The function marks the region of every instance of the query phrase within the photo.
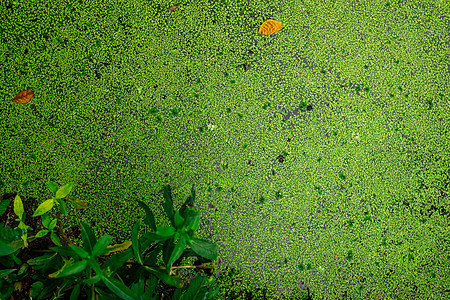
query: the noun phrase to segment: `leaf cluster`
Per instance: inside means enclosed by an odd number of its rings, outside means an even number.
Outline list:
[[[151,228],[151,232],[140,234],[141,221],[136,221],[133,227],[131,241],[111,245],[112,237],[106,234],[97,239],[92,229],[83,221],[80,226],[82,246],[78,246],[66,241],[64,246],[60,240],[65,231],[58,227],[58,222],[47,214],[55,205],[59,206],[62,214],[66,216],[68,211],[66,202],[74,184],[69,184],[59,187],[49,182],[48,187],[54,196],[38,206],[33,216],[42,218],[42,228],[29,236],[30,227],[26,225],[22,200],[18,194],[14,200],[14,212],[18,218],[19,225],[15,228],[8,226],[0,226],[0,299],[8,298],[17,290],[22,288],[25,277],[32,281],[27,296],[31,299],[57,299],[63,297],[70,299],[158,299],[158,286],[169,285],[177,288],[172,299],[212,299],[219,293],[218,288],[213,290],[214,279],[208,279],[204,276],[197,276],[186,286],[176,271],[185,268],[193,268],[202,270],[213,269],[212,264],[217,258],[216,244],[197,238],[194,234],[199,225],[200,219],[199,211],[194,207],[195,191],[192,186],[191,194],[178,211],[174,211],[170,186],[164,186],[164,210],[170,222],[170,226],[157,227],[152,210],[143,201],[138,201],[138,205],[145,211],[144,223]],[[26,250],[30,242],[48,235],[56,247],[33,250],[41,255],[24,261],[20,260],[20,252]],[[204,263],[197,266],[174,266],[185,257],[195,257]],[[1,201],[0,206],[0,216],[4,213],[9,205],[9,201]],[[71,200],[76,208],[84,208],[83,202]]]

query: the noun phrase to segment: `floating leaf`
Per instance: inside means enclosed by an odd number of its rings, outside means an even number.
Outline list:
[[[270,19],[264,22],[259,29],[259,33],[265,35],[269,35],[277,32],[282,29],[282,25],[280,22]]]
[[[179,4],[181,3],[179,3],[169,8],[170,11],[173,11],[177,9]]]
[[[28,103],[31,99],[33,97],[34,93],[32,90],[24,90],[20,92],[13,98],[13,100],[12,101],[23,104]]]

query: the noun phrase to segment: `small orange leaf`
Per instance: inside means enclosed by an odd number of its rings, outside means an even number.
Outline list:
[[[382,292],[380,291],[377,296],[376,299],[376,300],[380,300],[382,296]]]
[[[282,29],[282,25],[280,22],[270,19],[264,22],[259,29],[259,33],[265,35],[269,35],[275,33],[280,30]]]
[[[32,90],[23,90],[16,95],[12,101],[23,104],[28,103],[31,99],[33,97],[34,93]]]

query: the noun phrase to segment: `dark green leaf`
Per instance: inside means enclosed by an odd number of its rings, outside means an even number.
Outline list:
[[[60,273],[55,277],[57,278],[61,278],[61,277],[73,275],[78,273],[82,271],[86,268],[87,264],[87,260],[83,260],[75,263],[74,264],[63,267],[63,268]]]
[[[112,242],[112,237],[106,234],[105,234],[97,241],[93,248],[92,253],[93,257],[97,257],[104,254],[107,250],[108,245]]]
[[[3,242],[0,241],[0,256],[5,256],[10,254],[16,251],[15,250],[15,249],[11,247],[7,244]]]
[[[155,219],[153,213],[150,209],[144,202],[140,201],[138,201],[138,205],[145,211],[146,215],[146,216],[144,219],[144,223],[150,227],[153,231],[156,231],[156,226]]]
[[[76,284],[71,293],[70,298],[69,300],[77,300],[79,296],[81,289],[81,284],[79,283],[77,284]]]
[[[142,265],[143,264],[142,253],[140,252],[139,245],[139,229],[140,223],[138,220],[133,227],[132,234],[132,246],[137,262]]]
[[[64,200],[62,199],[59,200],[59,201],[61,209],[61,212],[63,216],[68,216],[68,209],[66,204]]]
[[[47,186],[49,190],[54,194],[52,195],[55,195],[58,189],[58,185],[55,183],[51,181],[49,181],[48,183],[47,181]]]
[[[83,258],[87,258],[89,257],[89,253],[85,250],[77,246],[73,245],[69,245],[70,248],[79,256]]]
[[[82,222],[81,225],[81,235],[83,242],[84,248],[90,253],[92,253],[92,250],[94,246],[96,243],[96,239],[95,235],[93,231],[89,226],[89,225],[84,222]]]
[[[189,287],[183,295],[183,299],[187,299],[185,300],[192,299],[197,299],[201,292],[201,287],[204,283],[205,285],[205,277],[201,276],[196,276],[190,283]]]
[[[0,278],[2,278],[7,275],[17,270],[18,269],[6,269],[4,270],[0,270]]]
[[[199,214],[197,213],[196,215],[188,219],[188,221],[186,227],[186,231],[192,230],[193,231],[197,230],[198,226],[199,226],[200,218]]]
[[[55,251],[59,253],[63,256],[66,256],[73,257],[77,255],[71,247],[67,246],[61,246],[59,247],[50,247],[50,249]]]
[[[3,215],[10,203],[11,202],[7,199],[3,200],[1,200],[0,203],[0,216]]]
[[[213,243],[206,240],[195,238],[194,237],[190,243],[191,248],[194,252],[205,258],[213,261],[217,259],[217,255],[216,244]]]
[[[19,276],[25,273],[28,269],[28,264],[25,263],[21,265],[17,273],[18,277]]]
[[[103,277],[99,275],[97,275],[89,279],[85,279],[84,278],[83,283],[90,285],[96,284],[97,283],[102,280]]]
[[[138,295],[142,295],[144,294],[145,286],[145,279],[143,275],[143,273],[141,273],[139,277],[139,281],[133,284],[132,283],[131,289],[134,293]],[[140,297],[141,299],[143,298],[141,297]]]
[[[181,255],[186,247],[186,240],[184,237],[184,235],[182,235],[179,241],[175,245],[167,264],[168,269]]]
[[[156,234],[160,236],[166,237],[170,237],[174,235],[175,231],[175,228],[171,226],[165,226],[163,227],[158,227],[156,231]]]
[[[18,239],[8,244],[7,246],[11,247],[14,251],[18,250],[23,247],[25,246],[24,241],[22,239]],[[0,241],[0,248],[2,244]],[[1,254],[1,249],[0,252]]]
[[[103,265],[104,268],[110,267],[111,272],[114,272],[121,267],[133,256],[133,252],[131,248],[128,249],[118,254],[111,256]]]
[[[97,275],[101,277],[99,278],[103,278],[104,276],[100,266],[96,259],[93,257],[88,260],[88,265],[92,267],[95,270],[96,274]]]
[[[156,276],[149,276],[149,277],[146,282],[147,286],[145,293],[141,299],[143,300],[152,299],[156,299],[151,296],[155,293],[156,288],[158,284],[159,280]]]
[[[56,199],[60,199],[65,197],[69,194],[73,187],[73,183],[69,183],[61,187],[56,191],[55,196]]]
[[[167,274],[162,272],[158,269],[144,265],[143,267],[148,271],[154,275],[159,279],[162,281],[167,284],[178,288],[182,288],[183,286],[183,282],[178,277],[174,276],[170,276]]]
[[[31,285],[30,298],[37,298],[44,287],[44,283],[40,281],[36,281],[38,282],[35,282]]]
[[[45,228],[49,229],[50,223],[52,220],[52,218],[46,213],[42,215],[41,219],[42,223]]]
[[[175,245],[171,240],[167,240],[163,245],[163,260],[165,265],[167,266],[174,249]]]
[[[59,238],[54,232],[51,232],[50,237],[53,243],[58,246],[62,246]]]
[[[164,208],[164,210],[172,225],[174,225],[174,217],[173,202],[171,193],[171,189],[169,185],[165,185],[167,186],[164,186],[164,194],[165,202],[163,206]]]
[[[123,299],[130,300],[139,299],[127,286],[118,280],[114,278],[109,277],[105,277],[102,279],[105,284],[114,294]]]
[[[28,260],[27,263],[30,265],[44,265],[48,263],[59,254],[55,253],[47,253],[45,254]],[[56,248],[55,246],[54,248]]]
[[[146,233],[142,235],[149,241],[151,242],[156,241],[156,242],[161,241],[165,241],[169,239],[170,237],[171,236],[166,236],[166,237],[158,235],[159,234],[153,233]]]
[[[185,219],[180,215],[179,211],[176,211],[175,215],[174,216],[175,228],[180,228],[183,224]]]

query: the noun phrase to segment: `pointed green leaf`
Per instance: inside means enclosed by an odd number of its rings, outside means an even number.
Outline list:
[[[49,199],[40,204],[34,213],[33,216],[34,217],[42,215],[52,209],[54,205],[54,199]]]
[[[14,200],[14,211],[15,213],[19,218],[21,221],[24,213],[24,211],[23,204],[21,199],[19,195],[16,195],[15,199]]]
[[[100,266],[96,259],[93,257],[88,260],[88,265],[92,267],[95,270],[97,277],[98,275],[101,279],[104,278],[103,271],[102,271]]]
[[[5,256],[15,252],[15,249],[13,248],[9,245],[1,241],[0,242],[0,256]]]
[[[43,237],[48,234],[49,230],[40,230],[36,235],[36,236],[34,237],[39,238]]]
[[[10,247],[15,251],[23,247],[25,247],[24,241],[21,239],[17,239],[19,240],[16,240],[6,245]],[[2,242],[0,242],[0,247],[2,244]]]
[[[96,242],[96,238],[94,233],[92,229],[89,226],[89,225],[84,222],[82,222],[81,231],[81,235],[83,242],[84,248],[90,253],[92,253],[92,250]]]
[[[217,259],[217,255],[216,244],[213,243],[206,240],[195,238],[193,238],[191,242],[189,244],[193,251],[199,255],[205,258],[213,261]]]
[[[190,283],[188,288],[184,294],[183,292],[183,299],[197,299],[198,295],[199,297],[202,291],[201,289],[202,285],[204,285],[206,280],[205,277],[201,276],[196,276]]]
[[[172,286],[179,288],[182,288],[184,284],[183,283],[178,277],[174,276],[169,276],[168,274],[164,273],[158,269],[144,265],[143,267],[148,271],[154,275],[159,279],[165,283]]]
[[[17,270],[18,269],[6,269],[4,270],[0,270],[0,278],[2,278],[7,275]]]
[[[57,223],[57,219],[53,219],[50,223],[48,228],[50,231],[54,229],[55,228]]]
[[[144,233],[143,236],[144,237],[149,241],[152,242],[157,241],[155,242],[161,241],[163,242],[169,239],[171,237],[169,236],[161,236],[155,233]]]
[[[1,200],[0,203],[0,216],[4,214],[4,213],[7,209],[10,203],[11,202],[7,199],[3,200]]]
[[[26,262],[30,265],[44,265],[48,263],[59,254],[55,253],[47,253],[45,254],[32,259],[30,259]]]
[[[70,248],[79,256],[83,258],[87,258],[89,257],[89,253],[85,250],[77,246],[73,245],[69,245]]]
[[[42,215],[41,220],[42,223],[45,228],[49,229],[50,223],[52,220],[52,218],[46,213]]]
[[[59,278],[76,274],[82,271],[86,268],[87,264],[87,260],[82,260],[70,265],[68,265],[62,268],[60,273],[55,277],[58,278]]]
[[[149,207],[143,202],[142,201],[138,201],[138,205],[145,211],[146,215],[146,216],[144,219],[144,223],[149,226],[154,231],[156,231],[156,226],[155,219],[153,213]]]
[[[73,257],[76,256],[76,253],[71,247],[67,246],[62,246],[58,247],[50,247],[50,251],[51,250],[55,251],[59,253],[63,256]]]
[[[138,220],[133,227],[132,234],[132,246],[134,254],[138,263],[142,265],[143,264],[142,255],[139,248],[139,227],[140,223]]]
[[[169,185],[165,185],[164,188],[163,195],[165,199],[165,202],[163,206],[164,208],[164,210],[172,225],[174,225],[174,217],[173,202],[171,193],[171,189]]]
[[[133,252],[131,248],[128,249],[120,253],[114,255],[109,258],[103,265],[104,269],[109,267],[111,271],[111,272],[115,272],[118,268],[122,267],[125,262],[129,260],[133,256]]]
[[[76,284],[71,293],[70,298],[69,300],[77,300],[79,296],[81,289],[81,284],[79,283],[77,284]]]
[[[55,198],[58,199],[64,198],[65,197],[69,194],[73,187],[73,183],[69,183],[59,188],[55,194]]]
[[[160,236],[166,237],[170,237],[174,235],[175,231],[175,228],[171,226],[165,226],[163,227],[158,227],[156,231],[156,234]]]
[[[58,246],[62,246],[59,238],[55,233],[56,232],[51,232],[50,237],[53,243]]]
[[[97,283],[102,280],[102,277],[99,275],[97,275],[89,279],[84,279],[82,282],[89,285],[93,285]]]
[[[58,189],[58,185],[55,183],[51,181],[49,181],[48,183],[47,181],[47,186],[52,193],[54,195],[55,195]]]
[[[31,285],[30,298],[33,299],[37,298],[43,289],[44,287],[44,283],[40,281],[36,281],[38,282],[35,282]]]
[[[168,261],[167,267],[169,268],[183,253],[186,247],[186,241],[184,237],[184,235],[182,235],[180,239],[175,246],[171,255]]]
[[[127,286],[118,280],[114,278],[110,277],[105,277],[102,279],[106,286],[116,295],[121,298],[126,300],[130,300],[139,299]]]
[[[187,223],[188,223],[186,227],[186,231],[193,230],[191,231],[196,231],[199,225],[200,221],[200,217],[197,211],[197,214],[190,218],[189,218]]]
[[[61,212],[63,216],[68,216],[68,209],[66,204],[64,200],[62,199],[58,201],[60,202],[59,203],[61,208]]]
[[[174,216],[175,228],[178,228],[182,226],[183,224],[185,219],[180,215],[179,211],[176,211],[176,212]]]
[[[104,254],[107,250],[108,245],[112,242],[112,238],[110,235],[106,234],[105,234],[98,240],[94,246],[92,251],[92,255],[93,257],[97,257]]]

